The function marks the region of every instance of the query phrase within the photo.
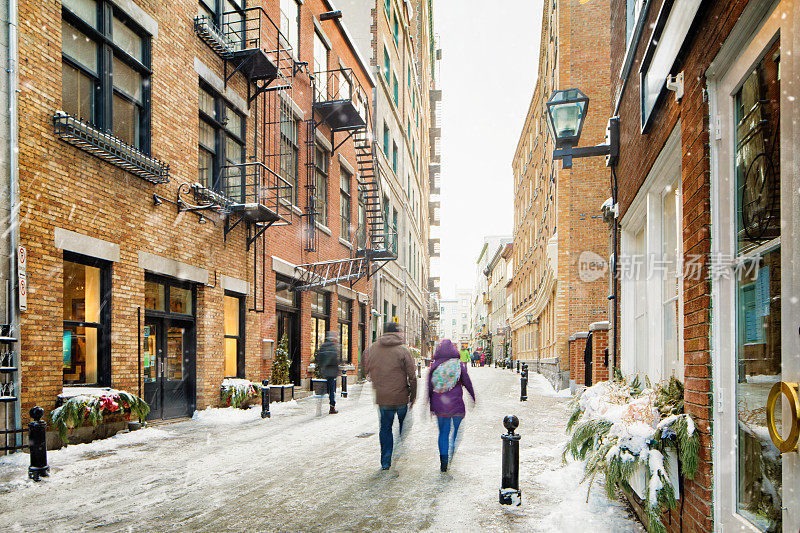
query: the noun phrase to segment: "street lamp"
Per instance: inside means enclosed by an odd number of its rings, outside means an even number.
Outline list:
[[[578,89],[556,90],[546,104],[549,129],[555,141],[555,149],[553,153],[553,159],[562,159],[562,168],[567,169],[572,168],[572,158],[600,156],[608,156],[608,165],[614,165],[618,157],[619,149],[619,117],[613,117],[609,119],[606,134],[606,143],[601,145],[578,148],[578,144],[588,110],[589,98]]]

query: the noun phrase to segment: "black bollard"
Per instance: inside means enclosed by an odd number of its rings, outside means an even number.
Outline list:
[[[417,361],[417,377],[420,378],[421,378],[421,362],[419,361]]]
[[[35,481],[39,481],[40,477],[45,477],[49,475],[49,467],[47,463],[46,442],[46,422],[40,421],[45,411],[40,407],[36,406],[30,409],[30,415],[33,419],[29,424],[29,439],[30,465],[28,470],[29,478]]]
[[[521,394],[520,401],[527,401],[527,392],[528,376],[528,372],[527,365],[522,365],[521,386]]]
[[[520,363],[521,362],[517,361],[516,369],[516,373],[520,374]]]
[[[342,373],[341,395],[342,398],[346,398],[348,397],[347,386],[347,377],[346,370],[343,370]]]
[[[520,505],[522,501],[519,486],[519,442],[521,437],[513,432],[520,425],[517,416],[511,415],[504,418],[503,423],[508,433],[501,436],[502,442],[502,468],[501,487],[499,491],[499,503],[505,505]]]
[[[269,408],[270,400],[270,395],[269,380],[263,380],[262,383],[261,394],[262,406],[261,419],[270,418],[271,416]]]

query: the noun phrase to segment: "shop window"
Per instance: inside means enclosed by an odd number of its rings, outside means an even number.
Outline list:
[[[338,304],[339,335],[341,346],[341,360],[352,364],[352,354],[350,348],[350,339],[352,327],[352,300],[339,299]]]
[[[226,294],[224,297],[224,377],[245,378],[244,343],[244,299],[238,296]]]
[[[108,347],[110,283],[109,269],[106,263],[65,254],[63,265],[63,381],[64,385],[107,385],[110,381],[110,351]]]
[[[329,322],[329,316],[328,312],[329,306],[328,294],[312,291],[309,293],[311,302],[311,353],[312,357],[325,340],[325,335],[328,330]]]
[[[66,0],[62,3],[62,108],[68,114],[91,123],[99,128],[112,132],[118,139],[149,154],[150,78],[150,36],[110,1]],[[100,13],[111,13],[110,24],[99,24]]]

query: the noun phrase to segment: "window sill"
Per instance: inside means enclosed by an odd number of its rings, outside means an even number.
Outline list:
[[[331,229],[324,225],[318,222],[315,222],[317,228],[331,237],[332,233]]]
[[[340,243],[345,246],[351,249],[351,251],[353,247],[351,243],[347,241],[340,237],[339,240]]]

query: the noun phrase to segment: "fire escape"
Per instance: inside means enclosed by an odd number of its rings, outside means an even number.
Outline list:
[[[265,311],[266,291],[266,250],[265,231],[272,226],[286,225],[292,223],[292,185],[280,175],[281,154],[279,140],[282,118],[280,112],[281,92],[290,93],[297,68],[287,41],[278,27],[261,7],[223,12],[220,28],[210,16],[201,15],[194,18],[195,33],[223,59],[225,86],[239,73],[247,80],[247,102],[251,112],[254,136],[244,160],[238,163],[229,163],[221,167],[218,187],[213,190],[197,184],[190,187],[195,199],[191,202],[178,200],[179,211],[199,211],[212,208],[224,216],[224,238],[237,227],[245,228],[247,251],[253,250],[253,311],[261,312]]]
[[[335,142],[338,134],[341,139],[333,147],[333,153],[352,137],[357,165],[357,182],[366,228],[364,238],[356,240],[356,251],[351,257],[305,264],[296,267],[299,279],[296,290],[305,290],[346,283],[353,284],[361,278],[369,278],[389,261],[396,259],[396,235],[390,232],[383,207],[377,168],[376,144],[372,135],[373,127],[369,101],[364,90],[351,69],[342,68],[315,73],[312,84],[314,114],[307,124],[307,179],[306,183],[307,203],[305,222],[306,252],[316,251],[317,214],[315,181],[316,165],[316,152],[315,145],[316,129],[323,124],[327,125]]]

